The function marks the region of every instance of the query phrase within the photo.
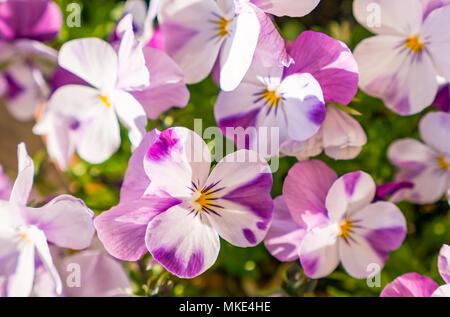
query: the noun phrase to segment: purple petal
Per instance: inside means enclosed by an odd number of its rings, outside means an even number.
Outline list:
[[[349,104],[357,92],[358,86],[358,69],[357,64],[351,52],[345,44],[321,33],[310,31],[305,31],[300,35],[291,48],[290,53],[295,62],[285,72],[285,77],[297,73],[309,73],[313,75],[320,84],[322,88],[326,102],[338,102],[342,104]]]
[[[327,211],[325,205],[325,200],[330,187],[337,178],[336,173],[323,162],[316,160],[300,162],[292,167],[287,176],[283,188],[283,196],[285,200],[294,221],[301,226],[306,226],[310,229],[324,223],[327,219]]]
[[[5,1],[0,4],[0,39],[13,40],[21,38],[33,39],[39,41],[52,41],[59,31],[62,25],[62,14],[60,9],[53,1],[45,0],[22,0],[20,1]]]

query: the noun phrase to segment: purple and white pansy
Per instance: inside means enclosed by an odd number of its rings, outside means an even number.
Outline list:
[[[382,297],[450,297],[450,246],[445,244],[444,244],[440,251],[438,259],[438,269],[442,278],[446,284],[441,286],[429,277],[421,275],[417,273],[408,273],[396,278],[393,282],[389,283],[383,290],[380,295]]]
[[[26,207],[33,184],[34,172],[34,165],[32,160],[28,155],[24,144],[20,144],[18,149],[19,171],[8,201],[0,199],[0,276],[3,280],[4,293],[8,296],[27,296],[31,294],[35,276],[35,268],[38,263],[42,264],[51,276],[56,293],[61,293],[62,287],[61,280],[53,262],[48,243],[52,243],[60,247],[73,249],[77,250],[87,248],[90,244],[95,231],[93,224],[93,212],[86,207],[83,201],[68,195],[58,196],[42,207],[36,208]]]
[[[298,247],[298,255],[305,273],[310,278],[320,278],[329,275],[341,263],[350,276],[357,278],[365,278],[371,273],[370,264],[377,264],[381,270],[390,252],[400,247],[406,235],[406,220],[402,213],[393,203],[382,201],[374,202],[376,187],[372,178],[367,174],[361,171],[350,173],[338,178],[333,170],[322,162],[313,160],[298,163],[292,167],[285,181],[283,189],[283,196],[293,219],[296,223],[296,230],[302,228],[307,231]]]
[[[378,0],[354,0],[353,5],[354,14],[358,22],[377,35],[361,42],[356,48],[354,54],[360,68],[360,88],[370,95],[382,99],[388,108],[401,115],[409,115],[418,113],[432,104],[438,91],[438,75],[450,81],[450,35],[442,30],[450,28],[450,21],[448,17],[450,10],[449,1],[433,1],[407,0],[408,14],[404,14],[405,6],[405,1]],[[367,9],[374,4],[379,5],[378,18],[373,17],[374,12]]]
[[[219,78],[220,88],[225,91],[232,91],[238,87],[251,65],[255,56],[265,67],[267,61],[275,66],[280,65],[288,66],[292,62],[286,53],[283,40],[270,18],[266,13],[279,15],[302,16],[310,12],[320,1],[258,0],[167,0],[162,2],[159,10],[158,17],[165,39],[165,49],[174,59],[184,72],[186,77],[186,82],[190,84],[200,82],[208,76],[216,65],[219,69]]]
[[[146,131],[147,118],[155,119],[172,106],[183,107],[188,103],[189,93],[184,82],[184,77],[179,67],[162,51],[149,47],[142,48],[142,44],[135,40],[132,24],[132,17],[129,13],[119,22],[116,31],[119,40],[111,45],[99,39],[92,38],[76,40],[67,43],[62,47],[59,58],[60,68],[55,73],[53,84],[56,89],[50,100],[45,112],[33,130],[35,134],[47,136],[47,148],[50,155],[58,164],[61,169],[66,169],[76,150],[81,157],[92,164],[101,163],[110,157],[120,147],[120,136],[119,121],[127,128],[133,148],[137,147]]]
[[[408,138],[395,141],[390,147],[388,151],[389,160],[399,169],[396,177],[398,181],[409,181],[414,183],[414,188],[403,190],[394,196],[396,200],[405,199],[414,203],[424,204],[433,203],[441,199],[443,195],[447,194],[450,188],[450,113],[440,112],[430,112],[421,119],[419,126],[420,133],[423,143],[415,139]]]
[[[0,2],[0,97],[5,99],[7,108],[13,117],[21,121],[27,121],[33,119],[37,105],[46,101],[49,92],[44,78],[49,76],[54,69],[49,65],[56,65],[57,52],[43,43],[54,39],[62,26],[62,13],[57,4],[49,0],[26,0],[16,1],[8,0]]]
[[[200,274],[213,265],[218,255],[220,247],[219,236],[236,246],[247,247],[256,245],[263,240],[272,218],[273,202],[270,194],[272,183],[272,177],[269,165],[255,152],[243,150],[227,155],[211,170],[211,154],[205,142],[195,133],[185,128],[172,128],[161,132],[154,130],[148,134],[132,156],[122,189],[120,204],[97,217],[95,223],[99,237],[110,254],[122,260],[136,261],[148,252],[169,271],[180,277],[191,278]]]

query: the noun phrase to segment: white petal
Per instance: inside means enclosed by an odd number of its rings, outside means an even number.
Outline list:
[[[241,82],[251,65],[258,41],[260,30],[260,24],[255,12],[250,6],[246,6],[245,11],[241,12],[233,19],[230,32],[230,37],[225,41],[224,46],[221,52],[220,59],[221,70],[220,75],[220,86],[223,91],[231,91],[235,89]]]
[[[120,91],[116,91],[111,94],[111,101],[114,106],[120,121],[128,130],[130,140],[133,147],[136,148],[141,142],[146,132],[147,120],[146,114],[141,104],[130,94],[126,92]]]
[[[34,175],[34,165],[33,161],[27,152],[25,144],[21,143],[18,147],[18,175],[14,184],[11,194],[10,198],[10,202],[21,205],[25,206],[27,204],[30,193],[33,185]]]
[[[118,73],[118,58],[116,53],[110,44],[98,38],[86,38],[82,39],[78,39],[68,42],[61,47],[58,60],[59,65],[69,71],[96,87],[100,89],[112,89],[116,84]]]

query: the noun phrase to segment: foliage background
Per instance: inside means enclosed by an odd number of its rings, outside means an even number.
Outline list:
[[[383,287],[397,276],[409,272],[416,272],[429,276],[442,285],[442,281],[437,271],[437,256],[442,243],[450,243],[450,216],[448,204],[443,200],[437,204],[418,206],[403,202],[399,205],[408,220],[408,236],[402,247],[391,254],[381,277],[381,287],[368,288],[365,280],[357,280],[349,277],[341,267],[328,277],[317,281],[311,281],[304,276],[298,262],[280,263],[268,253],[262,244],[254,248],[243,249],[232,246],[222,240],[219,258],[215,265],[204,274],[191,280],[181,280],[168,273],[148,255],[140,262],[124,264],[131,277],[134,293],[141,296],[264,296],[268,295],[313,296],[378,296]],[[70,193],[81,198],[97,213],[107,210],[118,203],[119,191],[131,152],[126,134],[122,133],[122,145],[120,151],[104,164],[93,166],[76,158],[66,173],[58,172],[48,158],[41,139],[34,137],[27,142],[36,164],[36,180],[39,192],[36,196],[45,197],[59,193]],[[421,115],[401,117],[388,110],[379,100],[371,98],[360,91],[350,106],[362,114],[357,117],[368,135],[368,143],[358,158],[351,161],[334,161],[322,155],[318,158],[323,160],[340,175],[357,170],[363,170],[371,174],[378,184],[393,180],[394,170],[386,156],[388,146],[396,139],[407,137],[419,138],[417,127]],[[370,36],[369,32],[357,24],[352,15],[352,1],[325,0],[311,14],[303,18],[277,18],[276,22],[283,36],[288,40],[294,40],[305,28],[323,32],[346,43],[352,49],[364,38]],[[81,28],[70,28],[65,25],[52,46],[58,48],[66,41],[82,37],[99,37],[106,40],[121,15],[124,2],[116,0],[76,0],[82,7]],[[194,118],[203,118],[203,127],[215,126],[213,106],[219,90],[210,78],[201,83],[190,86],[191,100],[186,108],[170,110],[155,121],[150,122],[148,128],[165,129],[174,126],[183,126],[193,129]],[[292,158],[281,158],[279,171],[274,175],[273,198],[281,194],[284,179],[289,169],[297,161]],[[29,139],[29,126],[2,133],[2,149],[16,148],[16,139]],[[66,9],[71,0],[56,0],[66,18],[69,13]],[[7,172],[14,177],[15,166],[1,157],[0,163],[7,166]]]

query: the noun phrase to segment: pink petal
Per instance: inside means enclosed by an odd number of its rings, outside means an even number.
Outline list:
[[[438,284],[434,281],[428,277],[420,275],[416,273],[407,273],[397,278],[392,282],[387,285],[383,290],[380,295],[382,297],[430,297],[434,291],[438,288]]]
[[[294,165],[290,170],[285,180],[283,188],[283,195],[292,217],[297,224],[301,226],[307,226],[309,230],[327,221],[327,211],[325,205],[325,199],[330,188],[337,178],[336,173],[323,162],[315,160],[300,162]]]

